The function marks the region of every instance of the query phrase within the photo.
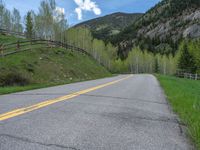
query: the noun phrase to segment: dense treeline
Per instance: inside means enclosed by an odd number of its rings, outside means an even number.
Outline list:
[[[156,73],[167,74],[171,74],[171,75],[176,73],[177,65],[177,58],[172,56],[173,55],[166,55],[154,54],[145,50],[146,51],[143,51],[139,48],[134,48],[129,54],[129,55],[126,61],[130,71],[134,73]]]
[[[117,48],[115,47],[110,43],[105,44],[102,40],[94,39],[90,31],[86,28],[80,27],[76,27],[78,28],[71,28],[65,31],[63,36],[65,37],[65,42],[79,47],[84,49],[94,57],[98,62],[106,67],[110,70],[111,70],[114,62],[117,58]]]
[[[130,71],[134,73],[155,73],[168,74],[172,75],[176,73],[178,69],[179,70],[189,73],[200,73],[200,39],[196,39],[198,40],[183,40],[179,46],[175,54],[172,53],[167,55],[165,54],[161,54],[159,53],[155,54],[146,50],[142,50],[139,48],[133,48],[131,52],[130,51],[127,60],[126,58],[127,65]]]
[[[98,62],[102,64],[106,67],[111,71],[115,73],[125,73],[129,72],[136,73],[157,73],[174,75],[178,69],[183,70],[187,72],[196,73],[200,72],[200,40],[183,40],[180,45],[177,45],[177,49],[175,53],[169,52],[168,54],[160,53],[154,53],[139,47],[134,47],[128,54],[127,59],[121,60],[118,56],[117,51],[117,47],[115,47],[110,43],[106,44],[100,40],[94,39],[91,33],[88,29],[80,27],[81,28],[71,28],[65,32],[64,37],[65,35],[65,42],[75,45],[79,47],[87,50]],[[184,45],[187,45],[186,49]],[[162,50],[162,46],[160,49]],[[187,50],[186,53],[185,49]]]
[[[181,43],[179,47],[179,53],[178,68],[184,71],[185,72],[196,73],[200,73],[200,39],[196,39],[198,40],[186,40]]]

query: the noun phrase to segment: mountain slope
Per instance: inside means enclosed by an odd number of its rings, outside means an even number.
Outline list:
[[[84,22],[81,23],[75,26],[76,27],[86,27],[90,29],[91,29],[92,32],[94,37],[99,39],[106,40],[111,36],[117,34],[121,31],[126,27],[135,22],[138,18],[142,16],[142,14],[140,13],[135,13],[131,14],[123,13],[117,12],[119,13],[116,13],[108,15],[94,19]]]
[[[163,0],[144,14],[143,16],[130,26],[125,28],[122,32],[117,35],[111,40],[113,44],[118,44],[119,48],[119,53],[123,59],[124,58],[127,57],[128,52],[134,45],[139,46],[143,49],[147,49],[151,51],[156,53],[158,52],[163,54],[174,53],[180,40],[183,38],[196,38],[200,37],[200,0]]]

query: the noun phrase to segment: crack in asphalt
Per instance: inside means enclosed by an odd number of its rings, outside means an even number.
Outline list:
[[[81,150],[74,147],[67,146],[56,144],[48,144],[40,142],[33,141],[27,138],[14,136],[13,135],[5,134],[0,134],[0,137],[6,137],[14,139],[20,141],[28,143],[37,144],[43,146],[52,147],[52,146],[64,149]]]
[[[108,98],[117,99],[121,99],[133,101],[143,102],[150,103],[154,103],[159,104],[168,105],[168,103],[155,101],[150,101],[145,99],[137,98],[132,99],[134,98],[119,97],[106,95],[100,95],[86,94],[82,94],[78,96],[86,96],[97,97]],[[40,96],[49,95],[63,95],[74,94],[72,93],[32,93],[28,94],[10,94],[13,95],[20,95],[18,96],[25,95],[36,95]],[[75,93],[74,95],[76,95]]]
[[[122,99],[126,100],[135,101],[142,102],[140,101],[150,103],[154,103],[166,105],[168,104],[166,103],[155,101],[151,101],[139,98],[133,98],[135,99],[130,98],[120,97],[111,96],[99,95],[85,94],[81,94],[80,96],[85,96],[98,97],[109,98],[118,99]]]

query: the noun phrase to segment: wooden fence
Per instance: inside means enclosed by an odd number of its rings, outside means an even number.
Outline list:
[[[190,79],[193,80],[200,80],[200,74],[195,73],[197,74],[188,73],[184,71],[180,70],[178,70],[176,74],[177,77]]]
[[[16,35],[21,37],[25,37],[25,33],[21,32],[17,32],[4,29],[0,29],[0,33],[2,34],[11,35]]]
[[[30,50],[31,48],[32,47],[27,48],[27,46],[41,45],[41,47],[48,46],[48,47],[51,46],[61,47],[74,51],[80,52],[89,56],[93,58],[90,53],[89,53],[84,49],[77,47],[76,46],[65,43],[59,41],[47,40],[41,38],[35,37],[30,40],[23,39],[19,41],[11,43],[5,43],[1,44],[0,42],[0,55],[3,56],[9,55],[20,52]],[[13,35],[23,37],[25,38],[26,37],[25,33],[21,32],[17,32],[4,29],[0,29],[0,33],[2,34],[9,35]]]
[[[24,51],[31,50],[31,48],[33,46],[35,45],[39,45],[41,47],[53,47],[51,46],[61,47],[74,51],[80,52],[89,56],[91,56],[87,51],[81,48],[79,48],[75,46],[67,44],[57,41],[47,40],[38,39],[36,40],[29,40],[19,41],[12,43],[8,43],[0,45],[0,52],[1,56],[5,56],[20,52]],[[26,46],[31,46],[30,48]]]
[[[34,37],[30,40],[26,40],[26,34],[21,32],[16,32],[3,29],[0,29],[0,33],[3,34],[8,35],[12,35],[21,37],[25,38],[19,41],[11,43],[5,43],[1,44],[0,42],[0,58],[2,55],[2,57],[13,54],[25,51],[31,50],[32,48],[32,46],[37,45],[41,47],[51,47],[53,46],[58,47],[62,47],[66,49],[67,50],[75,51],[79,52],[88,56],[92,59],[97,62],[101,65],[109,70],[109,68],[107,67],[102,63],[95,59],[95,57],[85,50],[85,49],[77,47],[73,45],[66,43],[64,43],[60,41],[56,41],[43,39],[39,37]],[[31,47],[27,47],[25,46],[30,46],[31,44]]]

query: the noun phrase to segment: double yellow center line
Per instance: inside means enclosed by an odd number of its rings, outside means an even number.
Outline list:
[[[39,103],[35,104],[31,106],[26,107],[17,109],[3,114],[0,114],[0,121],[1,121],[18,116],[35,110],[51,105],[62,101],[68,100],[75,97],[79,96],[79,95],[87,93],[104,87],[117,83],[123,80],[128,79],[128,78],[132,76],[131,75],[124,78],[110,82],[87,89],[80,91],[67,95],[53,99],[49,100]]]

